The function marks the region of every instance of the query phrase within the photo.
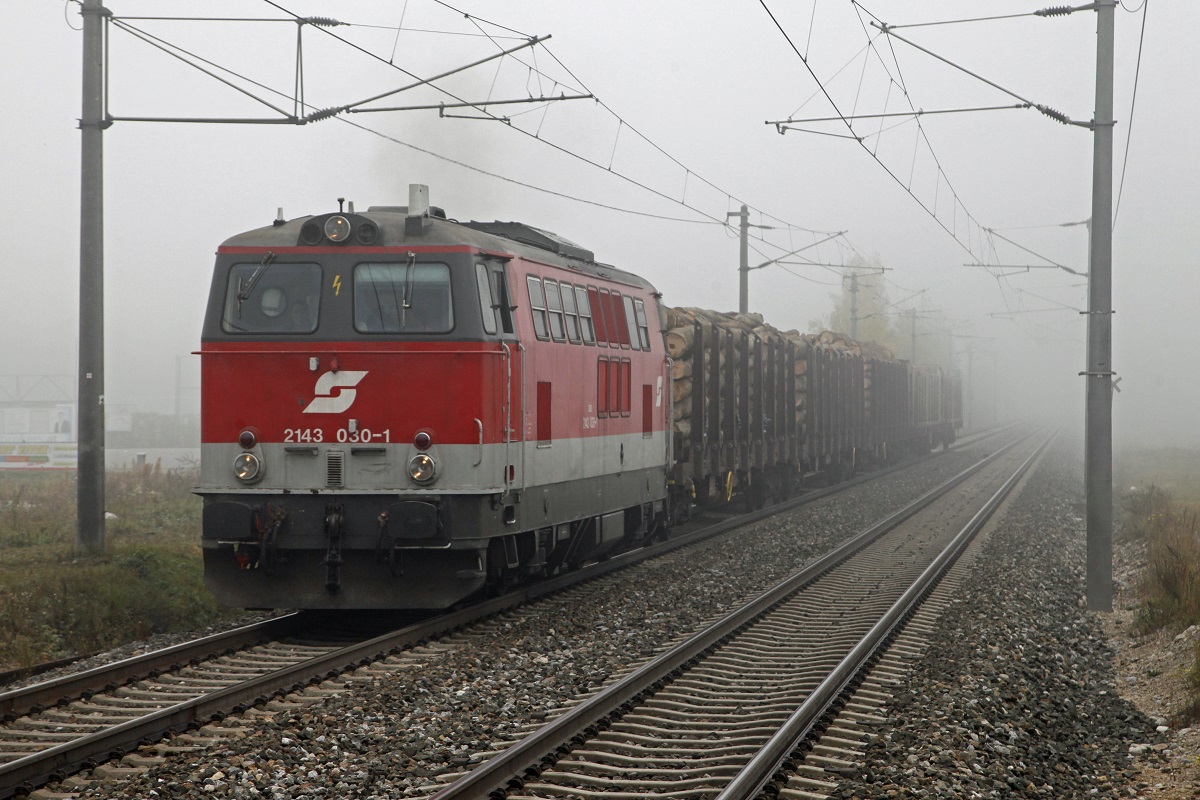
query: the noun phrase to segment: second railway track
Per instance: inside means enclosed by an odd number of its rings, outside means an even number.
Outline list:
[[[810,567],[513,744],[436,795],[439,800],[480,800],[484,798],[602,797],[628,799],[653,796],[755,798],[793,753],[802,753],[804,740],[899,624],[933,586],[1034,459],[1025,452],[1017,469],[998,456],[988,472],[959,476]]]

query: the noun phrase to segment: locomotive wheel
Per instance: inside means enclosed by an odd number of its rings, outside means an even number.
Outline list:
[[[665,512],[654,516],[651,527],[645,543],[647,545],[657,541],[667,541],[670,537],[670,512]]]
[[[513,589],[520,583],[518,568],[507,568],[503,542],[497,538],[490,541],[487,553],[487,587],[496,595],[501,595]]]

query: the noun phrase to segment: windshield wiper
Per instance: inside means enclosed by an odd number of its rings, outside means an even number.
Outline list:
[[[236,297],[238,302],[238,313],[240,317],[243,302],[248,299],[254,288],[257,283],[265,273],[268,268],[273,262],[276,256],[272,251],[268,251],[263,258],[244,286],[240,287]]]
[[[412,295],[415,277],[415,253],[407,252],[407,261],[406,278],[403,299],[403,308],[407,309],[411,308],[412,302]]]

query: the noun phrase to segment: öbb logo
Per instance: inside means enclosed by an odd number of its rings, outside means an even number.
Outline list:
[[[330,371],[321,375],[316,382],[315,389],[316,396],[302,412],[306,414],[313,413],[335,414],[348,410],[356,398],[356,389],[353,388],[367,375],[367,371]]]

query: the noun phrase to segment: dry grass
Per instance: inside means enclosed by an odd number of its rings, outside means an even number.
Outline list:
[[[1147,552],[1147,570],[1143,577],[1143,624],[1151,628],[1184,627],[1200,621],[1200,516],[1194,508],[1175,504],[1165,492],[1157,489],[1155,501],[1147,503],[1147,514],[1138,521],[1141,536],[1145,537]]]
[[[0,638],[0,667],[26,666],[43,660],[104,649],[155,634],[199,628],[231,615],[216,604],[203,587],[200,548],[200,500],[189,491],[199,481],[195,472],[170,472],[156,464],[140,469],[109,473],[106,483],[106,507],[111,515],[106,524],[105,552],[92,556],[76,551],[76,489],[74,473],[0,473],[0,618],[7,634]]]
[[[1162,630],[1180,631],[1200,623],[1200,458],[1193,452],[1190,458],[1181,458],[1180,451],[1169,451],[1160,458],[1140,459],[1140,468],[1122,475],[1124,486],[1141,479],[1120,495],[1123,536],[1145,540],[1147,565],[1140,586],[1140,613],[1137,626],[1144,632]],[[1200,648],[1196,650],[1192,667],[1185,676],[1190,699],[1171,721],[1176,726],[1185,727],[1200,722]],[[1174,494],[1181,491],[1188,500],[1182,503]],[[1156,483],[1161,479],[1172,488]]]

